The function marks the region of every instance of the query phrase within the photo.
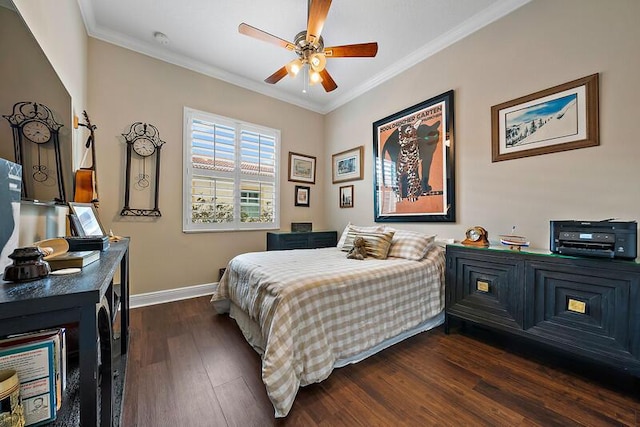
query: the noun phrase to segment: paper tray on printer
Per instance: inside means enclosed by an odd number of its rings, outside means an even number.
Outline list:
[[[610,258],[614,258],[615,254],[613,250],[590,247],[570,247],[562,246],[558,248],[558,253],[566,255],[585,256],[589,256]]]

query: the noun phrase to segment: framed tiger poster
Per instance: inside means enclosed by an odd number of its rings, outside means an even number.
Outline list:
[[[376,222],[455,222],[454,145],[453,89],[373,123],[374,162],[375,166],[374,185],[374,217]]]

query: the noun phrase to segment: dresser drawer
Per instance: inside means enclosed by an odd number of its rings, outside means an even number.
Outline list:
[[[531,262],[527,264],[526,275],[528,293],[527,298],[530,303],[526,312],[525,326],[528,333],[562,342],[570,346],[579,341],[583,347],[590,347],[596,351],[599,349],[630,356],[636,350],[632,348],[634,340],[629,336],[632,313],[629,306],[632,286],[638,286],[636,274],[621,272],[610,272],[600,269],[581,268],[580,270],[543,263]]]
[[[471,254],[459,254],[450,257],[449,262],[455,274],[449,276],[447,295],[447,312],[474,320],[479,320],[504,328],[522,329],[524,316],[522,304],[523,300],[524,284],[516,280],[523,267],[523,262],[514,259],[486,256],[478,257]]]

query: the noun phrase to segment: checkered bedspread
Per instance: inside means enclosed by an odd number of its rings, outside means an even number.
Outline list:
[[[275,409],[276,417],[285,417],[291,408],[299,387],[324,380],[332,372],[335,361],[355,355],[420,324],[441,312],[444,307],[444,249],[436,245],[421,262],[394,258],[384,260],[368,259],[363,261],[346,259],[346,253],[336,248],[259,252],[239,255],[230,262],[211,301],[230,299],[259,324],[266,345],[262,360],[262,378]]]

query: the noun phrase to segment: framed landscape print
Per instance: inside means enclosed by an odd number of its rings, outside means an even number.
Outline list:
[[[373,138],[375,167],[374,182],[374,217],[376,222],[404,222],[409,221],[432,222],[455,222],[454,147],[453,89],[373,123]]]
[[[357,180],[362,180],[364,176],[363,171],[363,164],[362,166],[364,147],[360,146],[353,149],[332,155],[332,174],[333,178],[332,182],[336,183]]]
[[[598,92],[598,73],[579,79],[491,107],[492,137],[492,161],[494,162],[563,151],[599,145]]]
[[[316,168],[316,157],[290,152],[289,153],[289,171],[288,180],[294,182],[299,182],[315,184]]]

